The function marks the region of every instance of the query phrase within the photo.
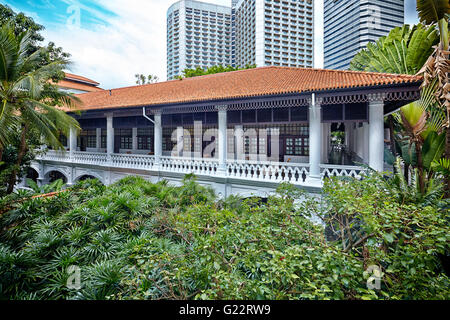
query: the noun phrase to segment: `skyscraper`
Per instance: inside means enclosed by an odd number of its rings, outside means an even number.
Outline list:
[[[231,37],[231,8],[226,6],[222,6],[191,0],[181,0],[172,5],[167,12],[167,79],[170,80],[181,74],[184,69],[197,67],[206,68],[215,65],[232,65]]]
[[[392,28],[403,25],[404,23],[404,0],[325,0],[324,5],[324,64],[326,69],[348,69],[350,62],[358,51],[366,47],[369,42],[374,42],[379,38],[388,34]]]
[[[313,8],[313,0],[240,0],[233,2],[235,6],[236,40],[235,60],[237,66],[242,67],[248,64],[255,64],[260,67],[269,65],[299,67],[313,67],[313,41],[314,37]]]
[[[313,0],[231,0],[231,7],[221,6],[190,0],[182,0],[169,7],[167,14],[167,79],[172,79],[181,74],[184,69],[200,67],[205,68],[216,65],[243,67],[247,65],[266,66],[271,65],[297,67],[313,67],[314,61],[313,43],[314,35]]]

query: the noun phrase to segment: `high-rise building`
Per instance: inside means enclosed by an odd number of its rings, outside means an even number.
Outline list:
[[[404,0],[325,0],[324,5],[324,64],[326,69],[348,69],[350,62],[358,51],[366,47],[369,42],[374,42],[382,36],[387,35],[391,29],[404,24]]]
[[[167,15],[167,79],[170,80],[182,74],[182,71],[187,68],[189,69],[198,67],[205,68],[216,65],[232,65],[231,26],[231,7],[217,5],[191,0],[181,0],[172,5],[168,10]]]
[[[254,64],[258,66],[265,66],[269,65],[299,67],[313,67],[313,51],[314,29],[313,16],[314,6],[312,0],[239,0],[233,2],[235,6],[236,40],[235,54],[236,66],[243,67],[248,64]]]
[[[231,0],[231,7],[221,6],[190,0],[182,0],[172,5],[167,11],[167,79],[172,79],[181,74],[184,69],[200,67],[205,68],[215,65],[228,65],[243,67],[247,65],[268,66],[313,67],[314,61],[313,43],[314,39],[314,22],[313,14],[314,6],[312,0]]]

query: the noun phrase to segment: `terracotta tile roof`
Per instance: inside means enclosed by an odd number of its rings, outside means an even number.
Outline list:
[[[64,80],[59,80],[61,81],[58,81],[57,85],[62,88],[69,89],[81,90],[82,91],[91,92],[104,91],[101,88],[94,86],[81,83]]]
[[[72,80],[76,81],[83,82],[96,86],[98,86],[100,83],[97,82],[88,78],[81,76],[65,72],[65,79],[68,80]]]
[[[99,92],[81,94],[77,95],[81,100],[83,104],[79,109],[87,110],[142,106],[201,101],[206,101],[280,94],[314,92],[350,88],[359,88],[384,85],[415,83],[419,82],[423,79],[417,76],[332,70],[280,67],[271,66],[210,75],[138,86],[127,87]]]

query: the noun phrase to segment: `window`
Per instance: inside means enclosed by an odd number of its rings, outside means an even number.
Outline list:
[[[132,137],[132,129],[119,129],[120,143],[120,149],[131,149],[133,148]]]
[[[153,150],[153,137],[152,130],[149,128],[142,129],[140,128],[137,133],[138,150]]]
[[[85,144],[84,146],[88,148],[96,148],[96,130],[82,130],[80,134],[80,144],[83,144],[83,140]]]
[[[106,129],[102,129],[101,132],[101,148],[106,149],[107,147],[107,131]]]

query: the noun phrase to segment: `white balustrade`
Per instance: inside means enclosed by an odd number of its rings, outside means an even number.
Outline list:
[[[69,152],[58,151],[50,150],[44,155],[37,156],[37,160],[76,163],[110,167],[149,170],[158,170],[164,172],[170,172],[184,174],[190,174],[215,176],[220,162],[216,159],[192,158],[178,157],[161,157],[159,166],[155,166],[155,157],[150,155],[128,154],[112,154],[109,162],[106,153],[84,152],[72,152],[72,159]],[[286,163],[262,161],[228,160],[226,170],[226,177],[239,179],[280,183],[287,182],[294,184],[305,184],[310,172],[310,166],[306,163]],[[356,166],[326,165],[321,165],[320,168],[322,180],[334,176],[354,177],[360,180],[364,175],[367,169]]]
[[[332,165],[321,165],[321,173],[322,179],[327,178],[334,176],[349,177],[353,177],[357,179],[362,179],[362,176],[366,173],[366,169],[361,167],[355,166]]]
[[[154,156],[147,155],[131,154],[111,154],[111,165],[115,167],[127,168],[138,169],[152,169],[155,160]]]
[[[73,155],[72,162],[85,164],[100,165],[105,165],[107,162],[107,156],[105,153],[87,152],[80,152],[76,151],[78,152],[73,152]]]
[[[218,160],[214,159],[193,158],[173,157],[161,157],[161,171],[175,172],[187,174],[191,173],[205,175],[213,175],[217,171],[218,165]]]
[[[279,182],[289,182],[295,184],[300,184],[304,182],[309,173],[309,164],[299,163],[286,163],[272,162],[252,161],[236,160],[227,163],[227,172],[229,177],[244,179]]]

